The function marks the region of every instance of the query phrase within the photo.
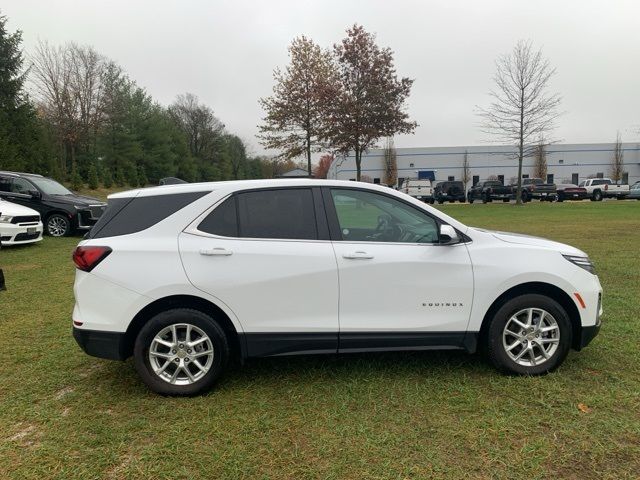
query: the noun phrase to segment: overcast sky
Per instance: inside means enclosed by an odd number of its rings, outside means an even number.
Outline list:
[[[257,100],[271,93],[273,68],[287,64],[287,46],[296,35],[304,34],[327,47],[343,38],[345,29],[355,22],[376,33],[378,44],[393,49],[399,74],[415,79],[407,110],[420,125],[414,135],[396,138],[396,147],[473,145],[487,141],[478,129],[474,106],[488,104],[495,57],[512,49],[518,39],[529,39],[543,50],[558,72],[552,83],[552,90],[562,94],[564,114],[554,135],[566,143],[614,141],[618,129],[626,142],[640,139],[640,1],[438,1],[315,1],[301,0],[237,1],[81,0],[3,0],[1,10],[9,19],[9,29],[22,29],[25,49],[30,52],[39,38],[57,44],[71,41],[89,45],[117,62],[159,102],[168,106],[179,93],[192,92],[211,107],[232,133],[240,135],[256,154],[264,152],[254,137],[262,114]]]

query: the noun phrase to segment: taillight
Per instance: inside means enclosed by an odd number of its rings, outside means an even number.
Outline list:
[[[605,184],[605,191],[607,191],[609,186],[608,184]]]
[[[89,272],[94,268],[113,251],[110,247],[102,246],[78,246],[74,251],[72,257],[77,268],[84,271]]]

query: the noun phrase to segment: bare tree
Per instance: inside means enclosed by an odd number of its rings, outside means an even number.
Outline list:
[[[206,105],[200,103],[197,96],[191,93],[187,93],[182,95],[178,95],[175,101],[169,108],[169,112],[174,120],[187,136],[190,150],[192,155],[197,158],[202,159],[210,156],[213,146],[216,141],[220,140],[225,126],[214,114],[213,110]]]
[[[614,150],[613,155],[611,162],[610,171],[611,179],[616,182],[620,181],[623,177],[624,173],[624,155],[622,145],[621,137],[618,131],[614,146]]]
[[[461,178],[464,185],[464,190],[466,194],[467,191],[467,186],[471,178],[471,174],[469,160],[469,155],[466,149],[463,157],[462,168],[462,174]]]
[[[65,153],[63,159],[70,163],[71,171],[75,173],[77,152],[81,148],[86,150],[91,147],[86,143],[99,126],[102,110],[102,77],[108,63],[107,59],[91,48],[70,43],[63,46],[54,47],[45,42],[40,42],[36,47],[34,54],[31,58],[31,77],[39,110],[55,128],[58,139]]]
[[[535,149],[534,160],[533,172],[533,177],[542,179],[546,181],[547,174],[548,168],[546,156],[546,146],[543,140],[540,140],[538,144]]]
[[[394,143],[393,137],[388,137],[384,151],[384,170],[383,183],[389,186],[394,186],[397,182],[397,154]]]
[[[556,71],[542,54],[542,50],[532,51],[532,43],[520,40],[511,53],[499,57],[496,63],[496,73],[494,77],[496,88],[489,93],[493,100],[488,108],[479,108],[478,113],[482,119],[482,130],[500,140],[517,146],[517,151],[514,156],[518,161],[518,180],[516,198],[517,204],[521,204],[523,158],[531,156],[535,149],[535,141],[554,129],[556,120],[559,115],[558,109],[562,98],[557,94],[549,94],[547,91],[549,83]]]
[[[283,72],[277,68],[274,72],[275,83],[272,96],[260,99],[260,103],[266,114],[260,129],[259,139],[266,148],[283,150],[279,157],[286,159],[292,159],[302,155],[306,156],[308,175],[312,176],[311,153],[321,151],[323,144],[321,140],[326,119],[326,103],[330,97],[329,91],[334,89],[331,85],[335,78],[335,70],[330,53],[322,49],[307,37],[303,36],[294,39],[289,49],[290,63]]]

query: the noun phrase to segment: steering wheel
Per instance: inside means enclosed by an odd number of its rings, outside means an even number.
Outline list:
[[[394,224],[390,215],[386,214],[378,215],[378,223],[375,231],[372,237],[380,241],[394,241],[400,238],[402,234],[402,229],[398,225]]]

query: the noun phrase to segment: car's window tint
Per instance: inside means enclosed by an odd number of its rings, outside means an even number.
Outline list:
[[[312,192],[309,188],[299,188],[297,189],[276,189],[241,193],[237,195],[237,202],[239,226],[239,236],[249,238],[298,239],[317,239],[318,237]]]
[[[28,194],[28,192],[35,189],[33,185],[28,181],[22,178],[14,178],[11,185],[11,192],[15,193]]]
[[[337,216],[342,240],[349,241],[395,242],[404,243],[433,243],[438,242],[438,227],[435,219],[400,201],[387,196],[375,193],[355,190],[332,189],[331,193]]]
[[[7,177],[0,177],[0,192],[10,192],[11,190],[11,178]]]
[[[102,238],[136,233],[151,227],[170,216],[209,192],[187,192],[167,195],[119,198],[109,200],[107,209],[89,233],[88,238]]]
[[[211,234],[229,237],[238,237],[238,228],[236,206],[236,197],[230,197],[219,205],[212,211],[207,216],[198,226],[198,230]]]

